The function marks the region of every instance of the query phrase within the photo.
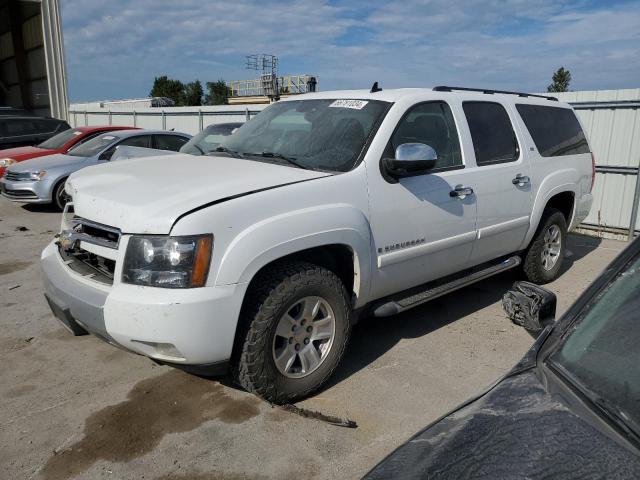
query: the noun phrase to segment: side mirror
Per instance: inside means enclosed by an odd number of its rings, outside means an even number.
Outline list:
[[[513,323],[520,326],[533,333],[538,334],[555,320],[556,307],[557,299],[554,293],[544,288],[529,282],[519,281],[514,283],[512,287],[503,297],[502,302],[504,311]]]
[[[384,167],[389,174],[394,177],[414,176],[422,174],[431,169],[436,165],[437,159],[437,153],[433,148],[428,145],[420,143],[406,143],[398,146],[395,152],[395,158],[392,159],[388,158],[383,159],[383,163]]]

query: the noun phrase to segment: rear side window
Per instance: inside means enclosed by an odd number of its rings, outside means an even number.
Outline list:
[[[171,151],[177,151],[188,141],[183,137],[172,135],[156,135],[155,138],[155,148],[162,150]]]
[[[518,143],[509,117],[503,106],[497,103],[489,102],[463,102],[463,108],[469,127],[474,147],[477,166],[516,161],[519,155]]]
[[[516,107],[532,137],[541,156],[546,157],[559,156],[589,153],[589,148],[586,138],[573,110],[567,108],[533,105],[517,104]]]
[[[120,142],[118,146],[129,146],[151,148],[151,137],[147,135],[141,135],[139,136],[134,136],[127,138]]]

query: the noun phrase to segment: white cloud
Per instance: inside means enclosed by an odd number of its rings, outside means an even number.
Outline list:
[[[322,89],[367,87],[376,79],[386,86],[414,86],[446,83],[530,90],[543,90],[555,69],[562,65],[573,71],[574,89],[636,87],[640,78],[640,1],[627,2],[614,6],[586,8],[584,2],[541,0],[471,1],[431,0],[392,0],[385,2],[350,1],[345,3],[305,0],[284,2],[247,0],[220,2],[150,0],[126,1],[68,0],[63,3],[63,24],[72,98],[126,97],[147,94],[154,76],[164,74],[184,80],[244,79],[253,75],[243,68],[245,54],[265,52],[280,56],[282,73],[316,73]]]

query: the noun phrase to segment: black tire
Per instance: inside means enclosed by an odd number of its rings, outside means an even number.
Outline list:
[[[68,197],[64,191],[64,187],[66,182],[66,178],[59,181],[55,186],[53,192],[52,204],[56,206],[60,211],[63,211],[66,204],[68,200]]]
[[[280,404],[293,402],[308,396],[322,387],[333,373],[342,359],[351,331],[351,309],[348,294],[342,282],[332,271],[307,262],[293,261],[277,265],[260,274],[252,284],[252,290],[248,292],[241,316],[232,367],[235,380],[244,388],[270,402]],[[282,374],[276,366],[273,353],[276,328],[282,316],[300,300],[309,296],[318,296],[325,300],[334,312],[335,331],[331,345],[326,355],[318,367],[302,378],[291,378]]]
[[[555,280],[560,274],[565,254],[567,233],[567,227],[565,217],[559,210],[549,208],[544,211],[538,228],[534,236],[524,257],[523,270],[526,277],[529,281],[538,284],[544,284]],[[554,265],[550,268],[546,268],[543,264],[543,254],[546,248],[545,239],[545,235],[553,226],[558,227],[560,234],[560,247],[559,256]]]

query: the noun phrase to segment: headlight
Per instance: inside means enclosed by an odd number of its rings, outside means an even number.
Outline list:
[[[205,286],[212,252],[213,235],[200,235],[198,236],[133,236],[129,241],[125,257],[122,278],[123,283],[168,288],[188,288]]]
[[[41,171],[29,172],[29,175],[28,180],[37,181],[41,180],[44,176],[45,176],[46,172],[45,170],[39,170]]]
[[[0,168],[5,168],[16,163],[16,160],[12,158],[3,158],[1,159],[0,160]]]

